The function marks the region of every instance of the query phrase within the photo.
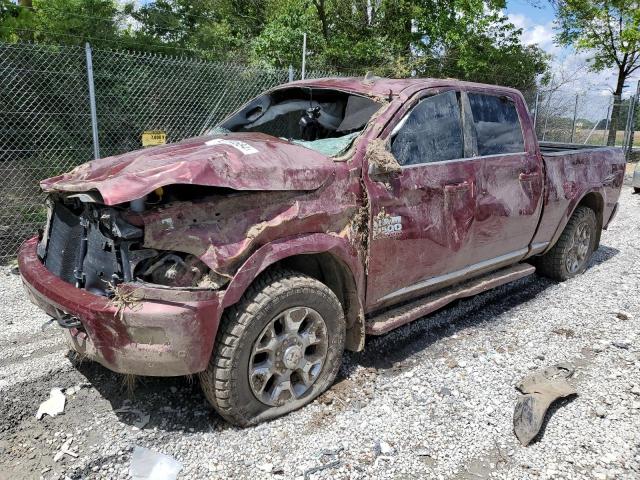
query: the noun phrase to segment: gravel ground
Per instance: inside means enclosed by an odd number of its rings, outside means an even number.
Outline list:
[[[129,394],[121,377],[91,362],[78,363],[66,349],[56,326],[39,330],[46,317],[26,300],[18,277],[6,268],[0,272],[0,325],[0,479],[126,478],[133,449],[136,444],[173,456],[185,465],[180,478],[302,478],[307,470],[324,466],[307,478],[456,478],[640,478],[640,295],[640,252],[636,246],[640,233],[640,197],[624,187],[618,218],[606,233],[587,273],[562,285],[533,276],[464,301],[385,336],[369,340],[364,354],[347,354],[339,379],[332,389],[308,407],[280,419],[253,428],[239,429],[226,425],[207,405],[197,383],[188,379],[143,378]],[[521,447],[512,432],[513,409],[519,394],[513,386],[532,370],[568,361],[578,369],[573,380],[579,395],[553,406],[540,439],[528,447]],[[69,396],[63,416],[35,420],[35,412],[53,387],[83,387]],[[65,454],[57,463],[52,460],[62,444],[69,441],[78,458]]]

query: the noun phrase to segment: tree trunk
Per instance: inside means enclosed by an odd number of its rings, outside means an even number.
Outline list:
[[[621,108],[621,98],[626,78],[623,66],[620,66],[619,71],[616,88],[613,94],[613,105],[611,111],[611,118],[608,135],[607,144],[609,146],[615,146],[617,132],[619,124]]]
[[[329,37],[327,15],[326,16],[325,0],[314,0],[313,2],[317,12],[319,19],[321,23],[321,27],[324,40],[328,43]]]
[[[21,41],[28,42],[32,42],[34,38],[33,31],[24,29],[26,30],[19,30],[18,35]],[[33,9],[32,0],[19,0],[18,4],[25,9],[32,11]],[[25,28],[24,23],[20,28]]]

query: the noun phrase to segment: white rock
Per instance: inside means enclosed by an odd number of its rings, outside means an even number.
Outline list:
[[[50,393],[50,398],[44,402],[41,403],[35,417],[39,420],[46,414],[52,417],[54,417],[61,413],[63,413],[65,405],[66,400],[65,396],[60,388],[53,388]]]
[[[379,444],[380,453],[383,455],[390,455],[394,453],[395,452],[395,448],[391,446],[391,445],[384,441],[380,441]]]

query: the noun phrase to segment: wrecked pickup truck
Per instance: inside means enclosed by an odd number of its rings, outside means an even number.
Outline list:
[[[372,77],[310,80],[283,85],[253,99],[205,136],[89,162],[40,184],[48,196],[48,221],[40,235],[24,242],[19,255],[19,269],[31,300],[59,322],[72,349],[116,372],[139,375],[174,376],[198,373],[207,399],[225,419],[244,426],[279,416],[308,403],[332,384],[344,350],[361,351],[367,335],[378,335],[426,315],[454,300],[539,272],[559,281],[583,272],[616,210],[624,173],[623,153],[615,149],[538,143],[522,94],[513,89],[448,80],[424,79],[391,80]]]

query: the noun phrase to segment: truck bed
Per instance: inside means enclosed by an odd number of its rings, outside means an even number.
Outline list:
[[[539,142],[539,146],[541,153],[545,156],[563,155],[568,153],[577,152],[583,152],[587,150],[597,150],[606,149],[612,147],[584,144],[565,143],[557,142]]]

